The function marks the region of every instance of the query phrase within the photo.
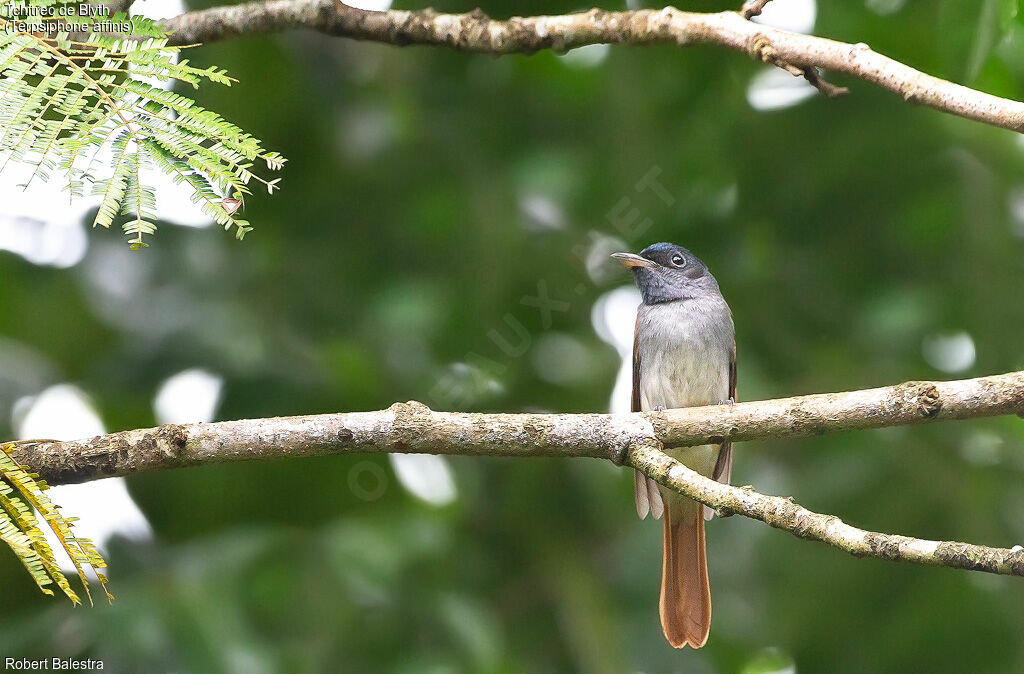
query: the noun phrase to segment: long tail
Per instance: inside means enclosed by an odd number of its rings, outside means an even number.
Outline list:
[[[694,648],[701,648],[708,638],[711,614],[710,592],[706,560],[704,522],[700,508],[687,508],[682,510],[666,507],[664,517],[663,571],[660,602],[660,612],[663,629],[666,637],[673,647],[680,648],[688,644]]]

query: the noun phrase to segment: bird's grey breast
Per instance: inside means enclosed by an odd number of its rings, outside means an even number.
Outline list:
[[[636,346],[640,369],[639,383],[641,410],[662,409],[724,403],[729,397],[729,362],[734,341],[734,329],[730,311],[723,297],[716,295],[648,305],[643,303],[638,310]]]

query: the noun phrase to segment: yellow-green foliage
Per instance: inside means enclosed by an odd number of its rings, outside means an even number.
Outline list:
[[[107,590],[107,580],[101,570],[107,566],[91,540],[75,536],[71,525],[76,519],[64,517],[57,506],[45,495],[48,485],[36,475],[26,471],[10,455],[10,451],[17,443],[0,444],[0,540],[7,544],[28,570],[43,593],[54,595],[49,585],[56,584],[75,605],[82,603],[79,596],[74,592],[56,560],[52,548],[47,544],[39,518],[52,530],[74,564],[87,598],[92,604],[92,598],[86,574],[87,568],[91,567],[108,599],[114,598]]]
[[[72,8],[78,5],[47,0],[17,0],[0,5],[0,172],[10,160],[35,166],[28,182],[59,176],[71,197],[84,195],[87,188],[102,199],[93,224],[108,227],[121,216],[127,216],[121,225],[135,249],[146,245],[142,237],[153,233],[156,196],[152,187],[144,185],[145,169],[158,169],[191,188],[194,202],[225,230],[234,227],[238,239],[251,229],[249,222],[234,215],[254,179],[272,193],[280,179],[265,180],[254,173],[256,163],[278,171],[286,159],[262,148],[261,141],[184,96],[153,86],[153,82],[177,81],[197,87],[202,80],[228,85],[233,81],[218,67],[195,68],[185,60],[175,61],[178,48],[168,46],[164,31],[151,20],[119,14],[109,17],[39,18],[38,8]],[[131,36],[97,33],[119,24],[132,26]],[[87,29],[75,33],[57,32],[70,24]],[[49,32],[34,32],[30,24],[54,26]]]

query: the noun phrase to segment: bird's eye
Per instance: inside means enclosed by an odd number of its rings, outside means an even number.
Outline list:
[[[671,261],[674,266],[681,267],[685,266],[685,259],[680,253],[676,253],[671,256]]]

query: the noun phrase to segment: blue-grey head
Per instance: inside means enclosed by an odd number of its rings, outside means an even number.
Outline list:
[[[655,243],[642,250],[639,255],[628,253],[616,253],[610,256],[632,269],[636,283],[642,295],[645,304],[652,304],[690,299],[710,292],[719,293],[718,284],[703,262],[687,249],[681,246],[669,243]]]

